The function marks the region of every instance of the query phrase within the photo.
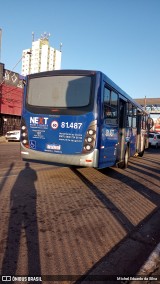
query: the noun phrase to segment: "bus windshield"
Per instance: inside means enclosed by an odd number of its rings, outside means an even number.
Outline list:
[[[29,81],[27,95],[27,104],[31,106],[44,107],[65,108],[84,107],[90,104],[91,90],[91,76],[69,76],[48,76],[44,77],[30,78]]]

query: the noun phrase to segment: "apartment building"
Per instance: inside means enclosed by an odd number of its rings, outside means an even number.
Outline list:
[[[62,43],[60,46],[60,50],[58,50],[50,46],[49,41],[49,35],[45,33],[41,36],[41,38],[35,41],[33,36],[32,41],[32,47],[28,49],[23,50],[22,55],[22,69],[21,74],[24,76],[30,74],[46,71],[54,70],[58,70],[61,69],[61,58],[62,54],[61,49]]]

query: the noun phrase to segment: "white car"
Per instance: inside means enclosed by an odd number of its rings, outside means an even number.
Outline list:
[[[156,147],[156,148],[160,147],[160,133],[149,133],[149,145],[152,146]]]
[[[8,131],[5,136],[6,140],[9,141],[20,141],[20,130],[11,130],[13,131]]]

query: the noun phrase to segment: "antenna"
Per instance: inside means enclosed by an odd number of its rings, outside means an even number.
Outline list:
[[[62,52],[62,43],[60,43],[60,52]]]
[[[32,32],[32,42],[34,42],[34,32]]]
[[[44,32],[45,33],[41,34],[41,39],[44,40],[48,40],[51,35],[50,33]]]

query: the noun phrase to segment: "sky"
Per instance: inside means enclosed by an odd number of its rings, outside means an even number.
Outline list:
[[[22,50],[32,47],[32,32],[34,32],[35,40],[38,40],[44,32],[50,33],[49,43],[52,47],[59,49],[62,42],[62,58],[61,69],[75,69],[98,70],[103,72],[113,81],[133,98],[160,98],[160,0],[44,0],[29,0],[25,1],[17,0],[0,1],[0,27],[2,30],[2,38],[0,51],[0,62],[5,63],[5,69],[13,70],[21,74],[21,62]]]

